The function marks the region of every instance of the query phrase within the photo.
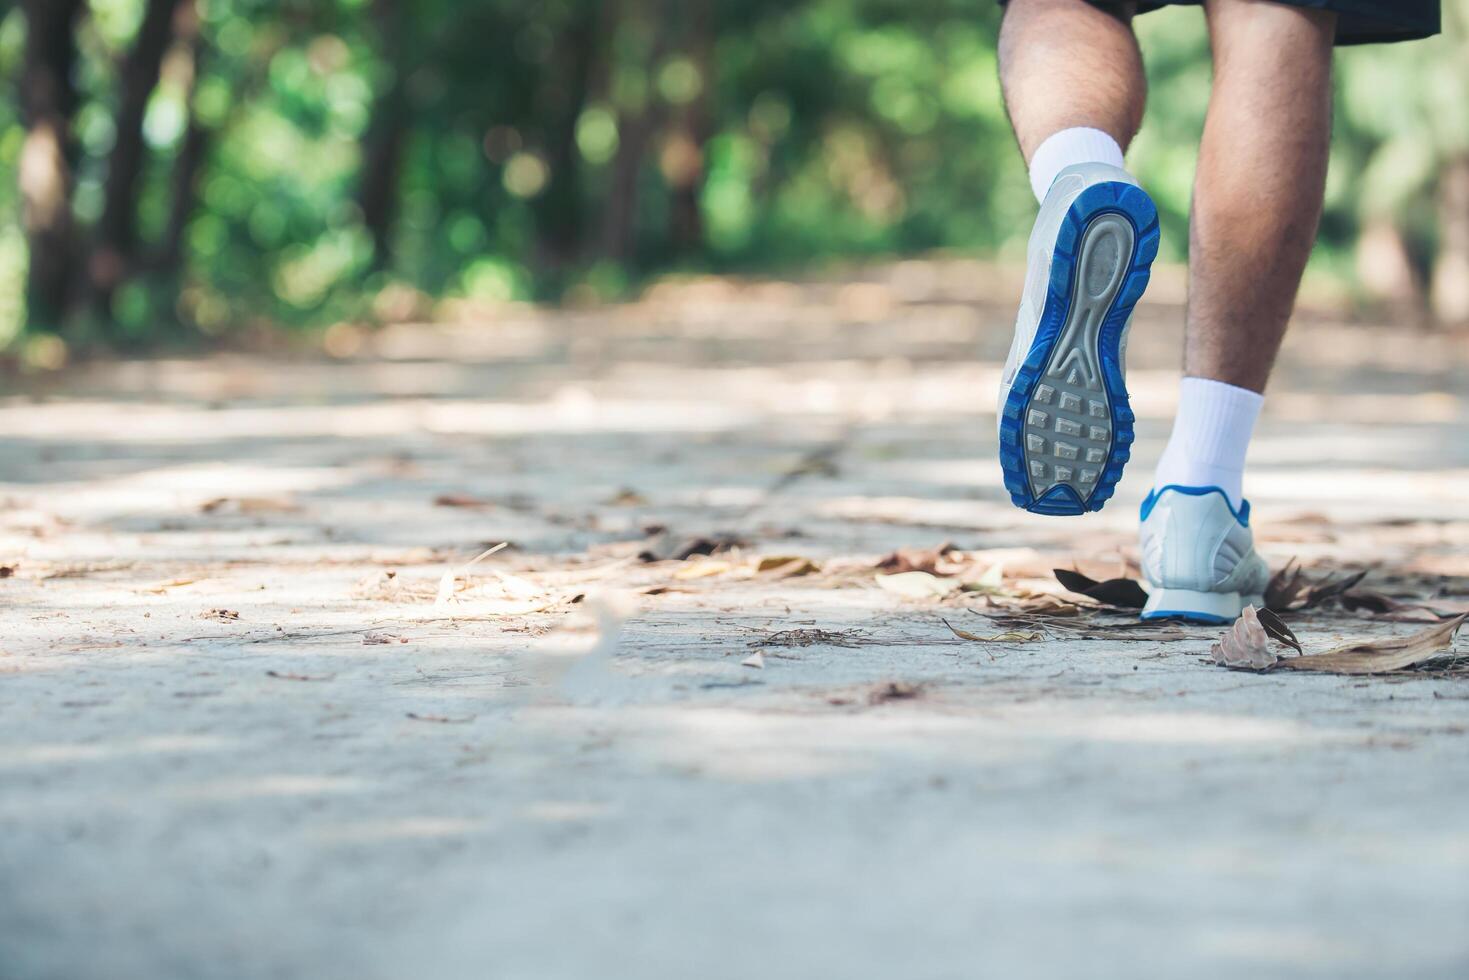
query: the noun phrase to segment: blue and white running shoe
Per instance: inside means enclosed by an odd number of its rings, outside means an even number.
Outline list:
[[[1268,567],[1254,550],[1247,500],[1237,512],[1219,487],[1186,487],[1170,485],[1149,494],[1141,508],[1140,548],[1142,572],[1149,586],[1149,597],[1141,615],[1143,619],[1179,618],[1204,623],[1229,623],[1238,618],[1246,604],[1263,605],[1263,594],[1270,578]]]
[[[1072,515],[1098,510],[1111,495],[1130,455],[1134,418],[1124,384],[1125,343],[1133,309],[1146,287],[1160,238],[1155,204],[1126,171],[1108,165],[1093,163],[1064,168],[1048,190],[1029,241],[1026,283],[999,394],[999,444],[1005,484],[1015,505],[1039,514]]]

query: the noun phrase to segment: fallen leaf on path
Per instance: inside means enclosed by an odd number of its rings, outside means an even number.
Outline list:
[[[1099,582],[1077,571],[1057,568],[1052,571],[1056,578],[1067,591],[1082,595],[1106,605],[1128,609],[1141,609],[1146,604],[1147,594],[1136,580],[1117,578]]]
[[[1088,605],[1084,607],[1076,601],[1049,593],[1036,592],[1027,595],[1013,596],[999,596],[987,593],[985,597],[987,606],[1012,615],[1040,615],[1052,617],[1080,617],[1085,612],[1093,612],[1103,607]],[[965,591],[971,591],[966,584]]]
[[[12,577],[16,571],[16,566],[8,565],[0,565],[0,579]]]
[[[804,476],[813,476],[833,478],[839,475],[839,470],[833,458],[839,450],[839,445],[818,448],[806,454],[793,464],[783,470],[779,479],[770,492],[777,492]]]
[[[294,513],[302,510],[301,506],[290,498],[252,497],[217,497],[200,504],[200,511],[207,514],[222,513],[236,513],[244,515],[279,513]]]
[[[1278,665],[1285,669],[1346,674],[1377,674],[1405,669],[1435,658],[1451,647],[1455,634],[1469,617],[1467,613],[1406,636],[1373,641],[1359,641],[1346,644],[1320,654],[1309,654],[1283,660]]]
[[[984,636],[956,628],[945,619],[940,620],[958,638],[968,641],[984,643],[1017,643],[1032,642],[1043,639],[1044,634],[1038,631],[1009,630],[992,636]]]
[[[1215,663],[1235,669],[1265,670],[1275,665],[1279,658],[1269,650],[1269,636],[1259,619],[1254,605],[1247,605],[1242,614],[1210,649]]]
[[[946,596],[958,589],[960,583],[955,579],[938,577],[926,572],[914,571],[890,575],[876,574],[875,579],[878,586],[897,595],[909,598],[929,598]]]
[[[496,598],[506,597],[523,599],[540,598],[547,594],[547,589],[523,577],[489,568],[488,574],[496,579],[499,594],[495,595],[490,586],[483,586],[480,591],[483,594],[489,594]]]
[[[1367,576],[1368,570],[1341,576],[1334,576],[1329,573],[1313,580],[1291,559],[1283,569],[1273,575],[1266,588],[1264,598],[1266,607],[1277,612],[1296,611],[1317,607],[1353,588]]]
[[[763,669],[765,665],[765,660],[763,654],[758,651],[753,654],[741,662],[741,666],[749,667],[757,669]]]
[[[680,580],[691,580],[709,577],[726,573],[734,567],[730,562],[714,559],[687,562],[673,573],[673,578]]]
[[[438,495],[433,502],[435,506],[450,508],[483,509],[498,506],[493,501],[466,494],[456,493]]]
[[[683,561],[695,556],[714,556],[730,550],[746,547],[748,543],[736,535],[725,533],[681,539],[674,539],[668,530],[660,527],[653,530],[637,556],[640,561],[647,563],[670,560]]]
[[[83,578],[91,575],[122,571],[132,568],[137,563],[130,561],[100,561],[90,562],[70,563],[53,567],[37,576],[42,580]]]
[[[1191,633],[1173,623],[1135,620],[1116,622],[1098,623],[1089,617],[1082,617],[1076,611],[1077,607],[1070,607],[1061,614],[998,612],[983,614],[994,624],[1012,629],[1041,630],[1067,638],[1085,640],[1169,642],[1193,638]],[[980,615],[975,609],[970,611]]]
[[[1269,636],[1291,647],[1299,654],[1304,652],[1300,643],[1296,636],[1277,614],[1268,609],[1257,609],[1256,614],[1261,625]]]
[[[1449,619],[1463,611],[1462,603],[1453,611],[1447,611],[1424,602],[1406,601],[1375,590],[1353,589],[1342,593],[1337,599],[1341,607],[1348,612],[1367,612],[1380,619],[1408,622],[1436,622]]]
[[[962,564],[948,559],[952,555],[960,554],[951,543],[946,542],[933,548],[927,549],[899,549],[883,557],[875,564],[874,568],[888,574],[895,574],[913,571],[920,571],[932,574],[951,573],[957,571]]]
[[[309,682],[326,681],[334,679],[335,674],[319,675],[310,675],[272,670],[267,670],[266,675],[274,678],[295,681]]]
[[[820,566],[809,559],[798,556],[768,556],[760,559],[756,566],[756,573],[775,578],[791,578],[820,571]]]
[[[819,645],[852,648],[870,641],[866,632],[862,630],[833,631],[817,628],[796,628],[774,632],[751,642],[752,647],[805,647]]]
[[[436,594],[434,605],[440,607],[447,605],[453,600],[457,587],[457,579],[465,575],[477,564],[484,559],[491,556],[508,547],[509,542],[501,542],[482,552],[457,570],[451,570],[442,575]]]
[[[607,506],[642,506],[648,503],[647,499],[639,493],[629,488],[623,488],[603,503]]]
[[[172,588],[178,588],[197,583],[200,579],[192,577],[182,577],[143,587],[136,591],[153,594],[161,594]]]
[[[1003,566],[997,562],[989,567],[978,579],[964,582],[961,587],[968,592],[978,592],[991,593],[1000,591],[1003,587]]]
[[[867,699],[869,704],[876,705],[896,700],[903,700],[914,699],[920,696],[922,692],[922,686],[900,681],[892,681],[881,685],[871,690]]]

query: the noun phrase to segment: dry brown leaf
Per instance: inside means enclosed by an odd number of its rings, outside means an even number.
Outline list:
[[[990,566],[978,579],[962,582],[962,589],[967,592],[973,592],[992,593],[1001,591],[1003,587],[1003,567],[999,562]]]
[[[1345,674],[1376,674],[1405,669],[1435,658],[1451,646],[1455,635],[1469,616],[1465,614],[1406,636],[1374,641],[1356,641],[1319,654],[1309,654],[1280,661],[1279,666],[1284,669]]]
[[[494,502],[489,500],[472,496],[467,494],[450,493],[437,496],[434,500],[434,505],[439,507],[477,509],[491,508],[497,506]]]
[[[1374,618],[1402,622],[1436,622],[1448,619],[1466,610],[1463,603],[1429,603],[1405,600],[1379,591],[1362,589],[1354,589],[1341,593],[1337,600],[1342,608],[1349,612],[1365,611],[1372,614]]]
[[[821,567],[809,559],[797,556],[767,556],[757,561],[756,573],[777,578],[788,578],[818,572]]]
[[[301,505],[287,498],[247,497],[219,497],[207,501],[200,506],[200,511],[207,514],[222,513],[237,513],[243,515],[278,513],[294,513],[302,510]]]
[[[702,560],[700,561],[689,561],[673,572],[673,578],[680,580],[693,580],[722,574],[731,570],[734,566],[727,561],[717,560]]]
[[[877,584],[885,590],[904,597],[921,599],[946,596],[959,588],[960,583],[955,579],[938,577],[926,572],[914,571],[890,575],[876,574],[875,579]]]
[[[869,704],[876,705],[890,701],[914,699],[920,696],[922,692],[921,686],[901,681],[892,681],[878,686],[870,691],[867,699]]]
[[[797,628],[773,632],[750,643],[754,647],[805,647],[819,645],[850,648],[858,646],[867,640],[867,633],[862,630],[833,631],[817,628]]]
[[[1128,620],[1101,622],[1095,615],[1096,607],[1085,607],[1086,615],[1081,614],[1083,607],[1070,606],[1057,613],[1015,612],[1004,606],[999,606],[1000,611],[983,614],[993,623],[1010,630],[1040,631],[1071,639],[1118,641],[1158,641],[1167,642],[1191,639],[1193,634],[1177,626],[1159,621]],[[979,616],[975,609],[970,611]]]
[[[1285,624],[1277,614],[1267,608],[1255,610],[1257,617],[1261,625],[1269,636],[1294,649],[1298,655],[1304,652],[1302,646],[1292,630]]]
[[[1314,580],[1306,576],[1293,558],[1283,569],[1272,577],[1265,590],[1265,607],[1278,612],[1295,611],[1317,607],[1337,598],[1360,583],[1368,575],[1368,570],[1336,577],[1326,574]]]
[[[605,506],[621,506],[628,507],[643,506],[648,503],[647,498],[630,488],[623,488],[610,498],[603,502]]]
[[[272,670],[267,670],[266,675],[272,678],[306,682],[328,681],[334,678],[336,674],[318,675],[310,675]]]
[[[679,540],[666,528],[656,525],[647,529],[648,537],[637,554],[638,560],[649,563],[668,560],[683,561],[696,556],[714,556],[732,550],[745,547],[747,543],[736,535],[724,533]]]
[[[950,556],[960,554],[951,543],[946,542],[933,548],[927,549],[899,549],[885,556],[877,562],[874,568],[888,574],[895,574],[912,571],[921,571],[933,574],[952,573],[959,567],[960,563],[950,560]]]
[[[1147,602],[1147,594],[1138,582],[1132,579],[1120,578],[1098,581],[1075,570],[1053,569],[1053,573],[1058,582],[1068,591],[1084,596],[1105,605],[1127,609],[1142,609]]]
[[[161,594],[172,588],[177,588],[193,584],[202,580],[192,577],[183,577],[157,583],[143,588],[137,591],[153,594]]]
[[[1095,612],[1099,607],[1088,605],[1085,609],[1077,602],[1049,593],[1032,593],[1028,595],[1016,596],[998,596],[987,594],[985,598],[987,606],[1000,610],[1008,614],[1039,615],[1054,617],[1080,617],[1084,612]],[[966,584],[965,590],[970,591]]]
[[[445,572],[441,578],[436,593],[434,605],[438,607],[442,607],[450,603],[454,598],[457,587],[457,580],[482,560],[495,554],[509,546],[507,541],[498,544],[485,550],[458,569]]]
[[[1240,617],[1210,649],[1215,663],[1228,667],[1240,669],[1264,670],[1274,666],[1279,658],[1269,650],[1269,636],[1260,622],[1253,605],[1247,605]]]
[[[1008,630],[993,636],[984,636],[956,628],[946,620],[941,620],[957,638],[967,641],[985,643],[1020,643],[1037,641],[1042,639],[1044,634],[1038,631]]]

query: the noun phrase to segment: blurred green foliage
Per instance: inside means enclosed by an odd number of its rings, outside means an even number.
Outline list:
[[[28,13],[63,0],[0,4],[0,74],[11,91],[0,103],[0,350],[41,334],[125,347],[200,332],[424,315],[433,297],[489,304],[520,299],[617,298],[648,274],[673,269],[782,270],[833,257],[889,255],[945,248],[1014,258],[1022,253],[1034,206],[1000,100],[994,47],[1000,9],[988,0],[98,0],[77,0],[63,206],[69,215],[57,238],[66,299],[50,308],[35,291],[34,209],[18,188],[46,186],[25,168],[46,162],[28,115]],[[1440,173],[1469,152],[1469,56],[1461,32],[1466,0],[1448,2],[1448,36],[1414,44],[1343,51],[1338,57],[1339,105],[1328,204],[1316,264],[1349,280],[1362,229],[1383,228],[1403,258],[1408,290],[1425,295],[1445,226]],[[1209,96],[1208,43],[1198,10],[1174,9],[1138,19],[1151,85],[1148,118],[1129,158],[1163,210],[1165,257],[1183,259],[1195,147]],[[166,8],[167,35],[135,134],[125,123],[129,72],[147,74],[145,26],[153,7]],[[128,199],[135,229],[107,233],[110,188],[129,138],[142,148]]]

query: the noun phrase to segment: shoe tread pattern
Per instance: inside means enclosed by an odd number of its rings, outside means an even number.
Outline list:
[[[1101,182],[1086,189],[1074,200],[1060,229],[1053,252],[1048,293],[1036,335],[1007,397],[1000,424],[1001,462],[1013,503],[1032,512],[1071,516],[1099,509],[1111,495],[1131,452],[1134,418],[1123,381],[1120,346],[1127,320],[1146,287],[1160,237],[1155,206],[1142,189],[1123,182]]]

